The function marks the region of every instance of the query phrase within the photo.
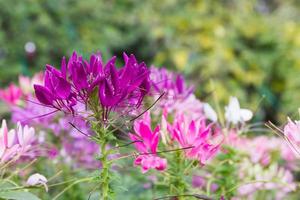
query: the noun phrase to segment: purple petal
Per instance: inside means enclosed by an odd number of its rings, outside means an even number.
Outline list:
[[[61,73],[63,78],[66,78],[67,76],[67,70],[66,59],[67,58],[63,57],[61,63]]]
[[[38,85],[34,85],[35,94],[37,99],[42,103],[46,105],[52,105],[53,99],[53,94],[45,87]]]
[[[58,77],[58,79],[54,88],[55,93],[57,97],[62,99],[66,99],[70,96],[71,90],[71,85],[64,79],[60,77]]]
[[[184,80],[182,75],[177,75],[176,80],[176,86],[179,94],[183,93],[184,84]]]
[[[77,89],[77,90],[86,89],[88,87],[87,76],[86,72],[82,63],[77,62],[77,65],[73,65],[72,70],[72,80],[74,84]]]
[[[100,101],[103,106],[111,107],[116,105],[119,101],[120,97],[118,96],[114,96],[113,92],[114,92],[112,87],[111,84],[110,85],[106,79],[105,81],[100,84],[99,93],[99,95]]]

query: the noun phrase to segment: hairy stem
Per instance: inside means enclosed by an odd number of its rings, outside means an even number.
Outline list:
[[[106,146],[107,142],[105,141],[104,140],[101,144],[101,153],[102,155],[100,160],[101,160],[102,165],[102,169],[100,175],[101,184],[102,196],[102,200],[108,200],[111,192],[110,181],[110,162],[108,162],[109,151],[106,150]]]
[[[178,199],[183,200],[185,199],[184,196],[179,196],[181,195],[185,193],[186,189],[186,185],[184,179],[183,180],[184,174],[183,176],[184,164],[180,154],[183,152],[178,151],[174,153],[174,158],[175,162],[173,166],[170,168],[171,172],[170,187],[170,194],[173,195],[177,195],[178,197],[177,196]]]
[[[101,161],[102,167],[99,177],[100,179],[100,200],[108,200],[112,198],[113,188],[112,190],[111,181],[111,163],[109,160],[109,156],[111,152],[110,150],[106,149],[107,145],[111,141],[110,136],[111,132],[108,129],[106,118],[106,109],[99,107],[99,100],[96,92],[95,97],[96,98],[91,98],[89,101],[89,106],[92,111],[93,111],[94,117],[96,119],[92,124],[93,129],[96,134],[96,137],[92,137],[91,140],[92,139],[99,144],[100,148],[100,153],[101,155],[99,159]]]
[[[109,132],[105,126],[101,123],[99,123],[98,125],[97,123],[95,130],[97,134],[97,143],[99,144],[100,148],[100,153],[101,155],[99,159],[101,162],[102,168],[100,172],[100,191],[101,195],[100,196],[100,200],[107,200],[111,199],[111,195],[113,191],[111,187],[111,173],[110,169],[111,167],[111,163],[108,158],[109,158],[110,152],[106,147],[109,142],[109,138],[107,134],[109,133]]]

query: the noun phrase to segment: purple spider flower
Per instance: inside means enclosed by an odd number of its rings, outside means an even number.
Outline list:
[[[151,84],[153,87],[153,91],[151,91],[151,95],[155,97],[156,98],[164,92],[164,96],[159,103],[160,107],[164,108],[168,108],[168,110],[173,110],[176,105],[176,104],[181,103],[190,98],[191,97],[194,90],[194,86],[187,86],[184,79],[182,75],[169,71],[165,68],[157,68],[153,66],[151,68]]]
[[[173,100],[181,99],[185,99],[186,98],[191,94],[192,94],[194,90],[194,86],[186,86],[184,78],[181,74],[179,74],[169,71],[165,68],[157,68],[153,66],[151,68],[151,80],[155,91],[160,93],[162,92],[166,92],[167,94],[172,96]]]
[[[36,96],[39,101],[45,105],[65,112],[74,114],[74,106],[79,102],[88,105],[88,101],[95,88],[98,88],[99,102],[103,109],[103,120],[106,120],[110,111],[117,108],[122,108],[122,111],[128,113],[128,109],[135,107],[139,107],[144,97],[150,91],[150,80],[149,78],[150,72],[144,62],[138,63],[134,55],[127,56],[124,52],[124,56],[125,66],[118,70],[115,65],[116,57],[113,57],[104,65],[100,54],[92,54],[89,61],[85,60],[75,52],[74,52],[68,62],[63,57],[61,64],[61,70],[58,70],[48,64],[46,68],[44,86],[38,85],[34,85]]]

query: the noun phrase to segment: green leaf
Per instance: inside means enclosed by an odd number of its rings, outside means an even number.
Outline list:
[[[17,186],[15,183],[3,180],[0,180],[0,193],[1,191],[2,190],[6,190],[4,189],[12,188]]]
[[[19,200],[40,200],[40,198],[39,198],[33,194],[29,192],[21,191],[8,191],[6,192],[0,192],[0,198],[4,199]]]

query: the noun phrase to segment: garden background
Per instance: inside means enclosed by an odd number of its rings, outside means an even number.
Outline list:
[[[219,1],[203,0],[166,0],[162,1],[154,0],[150,1],[128,0],[123,1],[87,0],[83,1],[67,0],[28,0],[20,1],[14,0],[8,1],[0,0],[0,86],[6,85],[12,80],[16,81],[19,73],[30,75],[44,68],[45,63],[59,64],[62,55],[70,55],[73,50],[86,54],[100,50],[106,59],[112,55],[121,55],[122,52],[135,53],[139,59],[155,65],[181,71],[196,85],[197,93],[200,98],[208,98],[212,91],[211,80],[215,85],[214,89],[224,103],[230,95],[238,96],[241,101],[253,109],[257,108],[260,118],[276,121],[285,119],[286,114],[298,115],[296,109],[299,105],[300,91],[300,81],[299,77],[300,69],[300,27],[299,23],[300,9],[300,2],[296,0],[223,0]],[[27,42],[33,42],[36,48],[34,53],[26,53],[24,47]]]
[[[59,68],[62,56],[70,57],[75,50],[86,58],[93,53],[100,51],[106,61],[115,54],[118,58],[118,66],[122,66],[122,53],[134,54],[138,60],[154,66],[161,67],[184,74],[188,83],[195,86],[196,97],[204,102],[208,102],[217,110],[227,105],[230,95],[238,98],[242,108],[248,108],[254,112],[253,128],[245,141],[254,146],[249,152],[257,155],[256,147],[265,147],[270,154],[270,166],[283,166],[277,145],[285,142],[263,124],[269,120],[281,128],[287,121],[287,116],[299,120],[300,92],[300,0],[150,0],[146,1],[136,0],[10,0],[0,0],[0,88],[5,88],[12,82],[18,83],[19,74],[32,77],[36,73],[44,70],[47,63]],[[120,170],[122,186],[126,186],[129,192],[122,188],[117,188],[117,198],[132,199],[137,198],[144,199],[151,196],[159,196],[163,188],[159,184],[150,190],[145,190],[149,186],[140,184],[152,178],[136,172],[135,168],[131,169],[125,167]],[[228,151],[227,154],[220,154],[216,160],[217,164],[226,160],[235,161],[227,164],[212,165],[218,173],[215,177],[220,177],[218,184],[230,191],[228,196],[233,196],[237,181],[237,173],[244,155]],[[74,168],[63,162],[59,165],[47,157],[41,157],[32,168],[48,177],[56,176],[58,169],[63,173],[57,176],[62,183],[72,177],[86,177],[90,172],[81,168]],[[92,184],[73,185],[71,190],[61,193],[61,199],[84,199],[91,190]],[[35,192],[45,199],[49,199],[63,191],[62,187],[54,187],[48,194],[43,190]],[[4,102],[0,101],[0,118],[10,119],[12,113]],[[60,147],[64,134],[60,138],[50,134],[45,134],[52,143]],[[133,158],[121,162],[120,166],[132,166]],[[260,165],[263,172],[274,169],[268,165]],[[299,168],[290,176],[299,181]],[[291,199],[298,199],[299,191],[291,195]],[[262,125],[262,129],[254,130],[256,125]],[[282,179],[275,170],[275,178]],[[263,136],[259,137],[258,131],[262,131]],[[267,144],[270,140],[270,151]],[[263,194],[258,191],[258,197]],[[172,167],[172,160],[168,166]],[[274,189],[275,193],[281,189]],[[122,175],[127,173],[132,176]],[[159,191],[156,195],[153,191]],[[272,133],[267,134],[266,130]]]

